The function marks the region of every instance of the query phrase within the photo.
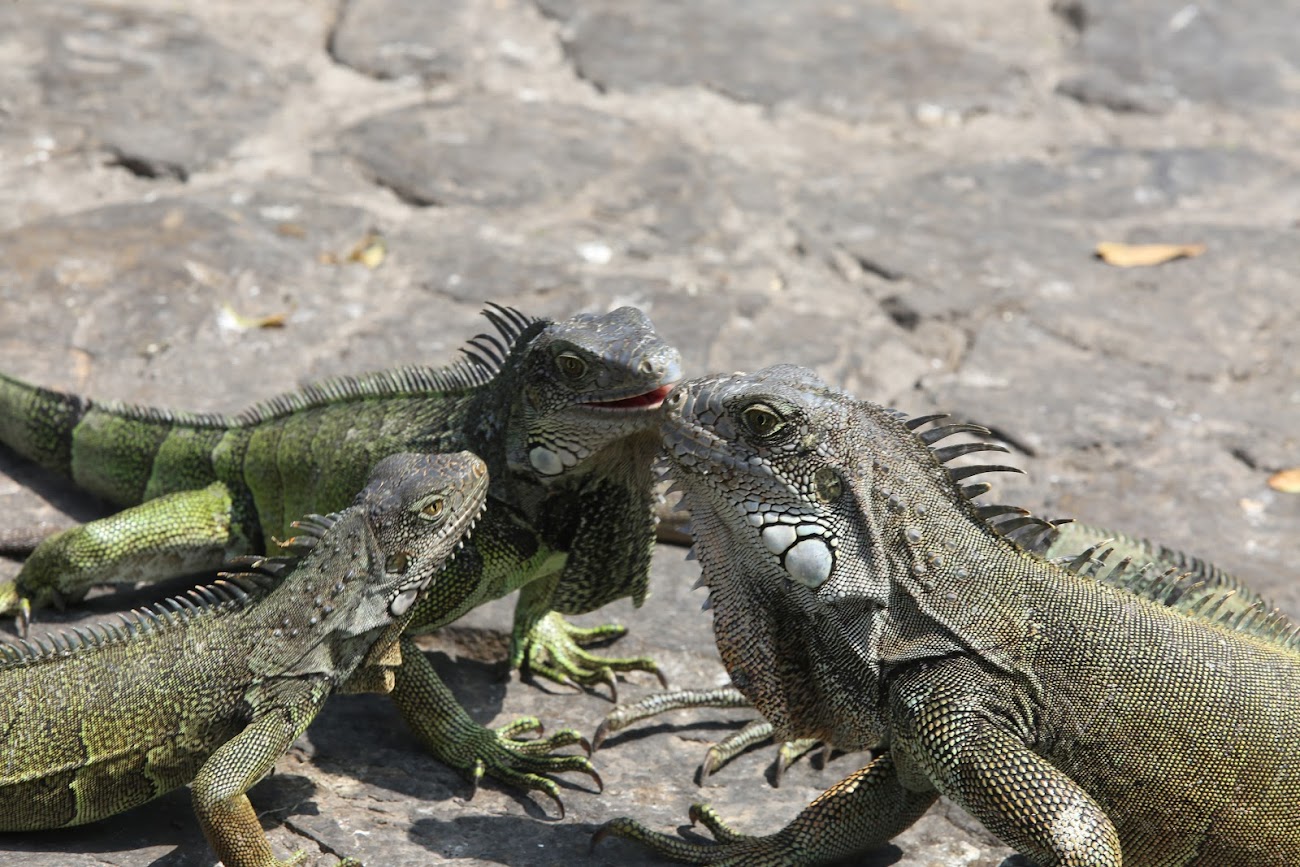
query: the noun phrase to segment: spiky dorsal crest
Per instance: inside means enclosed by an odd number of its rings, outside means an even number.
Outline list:
[[[938,442],[956,434],[970,434],[978,436],[992,436],[992,431],[982,426],[969,423],[934,424],[950,417],[943,413],[911,417],[895,411],[895,415],[927,447],[947,470],[950,478],[964,499],[971,501],[989,491],[991,486],[984,482],[962,485],[964,480],[976,475],[994,472],[1022,473],[1020,469],[1009,465],[987,464],[950,467],[946,464],[964,455],[987,451],[1010,452],[1005,446],[990,442],[970,442],[938,447]],[[1042,546],[1044,539],[1055,532],[1055,528],[1070,519],[1046,520],[1033,515],[1025,509],[1004,505],[974,504],[977,516],[993,531],[1028,550],[1034,550]]]
[[[342,513],[336,512],[328,515],[310,514],[301,519],[291,522],[290,527],[296,531],[295,535],[285,540],[275,539],[276,544],[291,553],[294,557],[301,558],[313,549],[317,543],[342,517]],[[255,558],[254,567],[265,569],[264,562],[267,558]]]
[[[527,342],[550,321],[527,316],[516,310],[489,302],[483,313],[496,329],[496,334],[482,333],[471,339],[462,350],[464,357],[443,367],[408,366],[359,376],[342,376],[311,384],[298,391],[281,394],[231,416],[214,413],[196,413],[110,402],[96,403],[104,411],[136,420],[198,428],[244,427],[330,403],[359,398],[466,391],[486,385],[499,373],[508,357],[521,345]]]
[[[257,571],[226,575],[210,584],[202,585],[153,605],[118,614],[118,620],[76,627],[34,639],[19,639],[17,643],[0,642],[0,670],[17,667],[68,656],[90,649],[127,642],[187,624],[199,619],[244,608],[267,593],[287,564],[283,558],[257,558],[249,560],[248,567]]]
[[[1209,586],[1202,575],[1176,567],[1160,569],[1149,563],[1139,566],[1128,556],[1111,565],[1108,561],[1114,552],[1108,539],[1089,546],[1073,558],[1061,558],[1053,562],[1082,577],[1115,587],[1161,604],[1192,618],[1221,626],[1231,631],[1248,634],[1293,651],[1300,651],[1300,627],[1277,608],[1270,608],[1261,599],[1241,608],[1232,604],[1240,591],[1235,587]]]

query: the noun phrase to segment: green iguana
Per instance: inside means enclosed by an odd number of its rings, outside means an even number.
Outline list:
[[[49,538],[26,561],[15,586],[0,587],[0,608],[15,609],[23,592],[39,604],[79,599],[91,583],[141,580],[214,568],[230,556],[274,550],[293,516],[343,508],[363,485],[372,466],[389,453],[472,451],[487,463],[492,480],[487,512],[467,550],[414,610],[408,633],[445,626],[476,606],[521,588],[509,661],[557,681],[614,684],[613,670],[658,670],[648,659],[604,659],[580,646],[622,634],[617,626],[576,629],[559,613],[583,613],[622,597],[645,598],[653,536],[651,464],[659,449],[657,409],[680,374],[678,352],[660,339],[643,313],[631,307],[557,322],[532,319],[493,305],[484,312],[499,333],[478,335],[465,350],[467,358],[442,369],[408,368],[327,382],[271,400],[231,417],[97,403],[0,377],[0,441],[115,504],[137,506]],[[568,728],[536,741],[513,737],[541,725],[530,717],[493,731],[473,722],[415,645],[404,641],[405,660],[392,695],[404,718],[434,755],[478,780],[485,774],[560,799],[550,772],[595,772],[585,757],[546,755],[546,751],[584,740]]]
[[[382,691],[392,685],[391,667],[401,663],[397,642],[413,610],[480,516],[489,490],[486,466],[478,457],[465,452],[446,455],[397,455],[382,460],[352,507],[328,517],[310,516],[292,546],[305,553],[296,564],[261,560],[262,574],[233,575],[157,605],[121,616],[120,624],[92,626],[0,649],[0,831],[32,830],[78,825],[120,813],[192,781],[192,803],[208,841],[226,867],[268,867],[302,862],[302,852],[283,862],[275,858],[245,792],[269,772],[335,691]]]
[[[819,797],[785,828],[762,838],[737,834],[702,804],[691,809],[717,840],[700,844],[650,830],[630,819],[616,819],[598,831],[641,841],[663,855],[691,863],[761,865],[822,863],[880,847],[915,821],[943,794],[955,801],[1006,843],[1039,864],[1078,867],[1294,867],[1300,860],[1300,645],[1294,625],[1258,606],[1234,607],[1230,595],[1192,591],[1171,606],[1158,598],[1189,589],[1176,573],[1149,580],[1146,597],[1122,589],[1141,570],[1122,561],[1113,580],[1093,550],[1066,564],[1047,559],[993,526],[1006,508],[975,505],[959,483],[969,471],[944,466],[969,446],[933,447],[953,426],[917,432],[924,425],[831,389],[805,369],[782,365],[753,374],[701,379],[679,386],[667,403],[664,435],[671,472],[684,489],[721,655],[733,682],[784,738],[816,738],[847,749],[876,748],[872,761]],[[1022,526],[1048,532],[1048,524],[1017,514]]]

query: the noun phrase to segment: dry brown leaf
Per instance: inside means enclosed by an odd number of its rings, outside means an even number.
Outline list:
[[[276,227],[276,233],[282,236],[298,239],[306,238],[307,230],[298,224],[290,222],[281,222]]]
[[[1129,244],[1117,242],[1101,242],[1096,245],[1095,252],[1098,257],[1108,264],[1118,267],[1144,267],[1162,264],[1181,258],[1192,258],[1203,254],[1207,247],[1203,244]]]
[[[347,261],[360,263],[372,270],[378,267],[384,260],[387,252],[385,239],[377,233],[369,231],[347,256]]]
[[[1283,493],[1300,494],[1300,466],[1275,472],[1268,480],[1268,485],[1273,489]]]
[[[264,328],[281,328],[286,325],[289,312],[283,312],[275,313],[263,316],[246,316],[237,312],[234,308],[227,304],[222,306],[221,315],[221,325],[232,330],[240,331]]]

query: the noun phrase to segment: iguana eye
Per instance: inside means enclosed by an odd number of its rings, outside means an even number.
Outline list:
[[[419,511],[419,515],[423,520],[434,521],[439,520],[443,515],[445,508],[445,500],[441,497],[437,497],[425,504]]]
[[[556,356],[556,364],[561,373],[569,379],[579,379],[586,373],[588,366],[586,361],[576,354],[571,352],[563,352]]]
[[[778,412],[768,405],[760,403],[756,403],[742,410],[740,416],[741,422],[752,435],[760,439],[769,439],[777,435],[786,425],[786,421]]]

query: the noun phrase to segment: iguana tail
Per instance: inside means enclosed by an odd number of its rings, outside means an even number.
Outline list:
[[[213,450],[229,425],[221,416],[174,414],[164,410],[93,401],[86,397],[62,393],[34,385],[0,374],[0,442],[24,457],[73,480],[79,487],[119,505],[134,505],[161,492],[148,488],[161,460],[171,468],[167,478],[176,479],[178,467],[185,486],[202,487],[215,479],[212,463]]]

